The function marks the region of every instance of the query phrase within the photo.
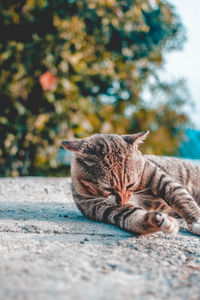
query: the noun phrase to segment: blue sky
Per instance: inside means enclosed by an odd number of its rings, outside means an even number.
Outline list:
[[[182,21],[186,28],[187,32],[187,40],[184,47],[183,51],[179,51],[173,52],[166,57],[165,71],[167,75],[171,77],[171,79],[180,77],[184,77],[186,79],[187,83],[192,99],[195,104],[195,108],[191,109],[190,116],[196,128],[200,130],[200,0],[169,0],[175,7],[182,20]]]

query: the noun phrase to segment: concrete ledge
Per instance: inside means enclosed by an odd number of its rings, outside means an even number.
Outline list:
[[[133,236],[113,226],[90,221],[85,218],[77,209],[71,196],[70,187],[70,179],[56,178],[33,178],[29,177],[13,179],[9,178],[0,179],[0,299],[38,300],[59,299],[109,300],[114,299],[200,299],[200,238],[188,233],[183,226],[178,236],[168,236],[161,233],[141,237]]]

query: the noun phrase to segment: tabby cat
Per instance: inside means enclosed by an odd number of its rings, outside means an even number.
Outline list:
[[[143,155],[138,149],[138,145],[140,145],[150,132],[146,131],[130,135],[104,134],[96,134],[84,139],[68,141],[63,141],[62,146],[66,149],[73,152],[71,168],[73,197],[77,206],[85,216],[93,220],[108,223],[119,226],[120,228],[133,233],[143,234],[152,233],[159,231],[170,234],[178,232],[179,228],[177,220],[170,215],[173,211],[185,220],[190,231],[200,236],[200,209],[198,205],[200,202],[200,167],[173,157],[166,157],[150,155]]]

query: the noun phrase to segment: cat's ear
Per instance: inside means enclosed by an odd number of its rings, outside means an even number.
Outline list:
[[[139,145],[143,143],[143,142],[147,137],[149,133],[149,130],[141,132],[135,134],[129,135],[122,135],[122,137],[128,144],[133,145],[139,146]]]
[[[61,145],[62,145],[63,148],[69,150],[67,151],[75,152],[80,155],[82,155],[82,152],[81,147],[84,141],[81,139],[79,140],[74,140],[62,141]]]

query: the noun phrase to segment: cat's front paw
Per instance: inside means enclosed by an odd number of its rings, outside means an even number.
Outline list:
[[[200,220],[194,223],[190,226],[189,227],[190,230],[193,234],[200,235]]]
[[[178,233],[179,229],[179,225],[177,221],[172,217],[171,217],[164,213],[160,213],[160,212],[156,214],[156,218],[157,224],[161,231],[167,234],[174,234]]]

